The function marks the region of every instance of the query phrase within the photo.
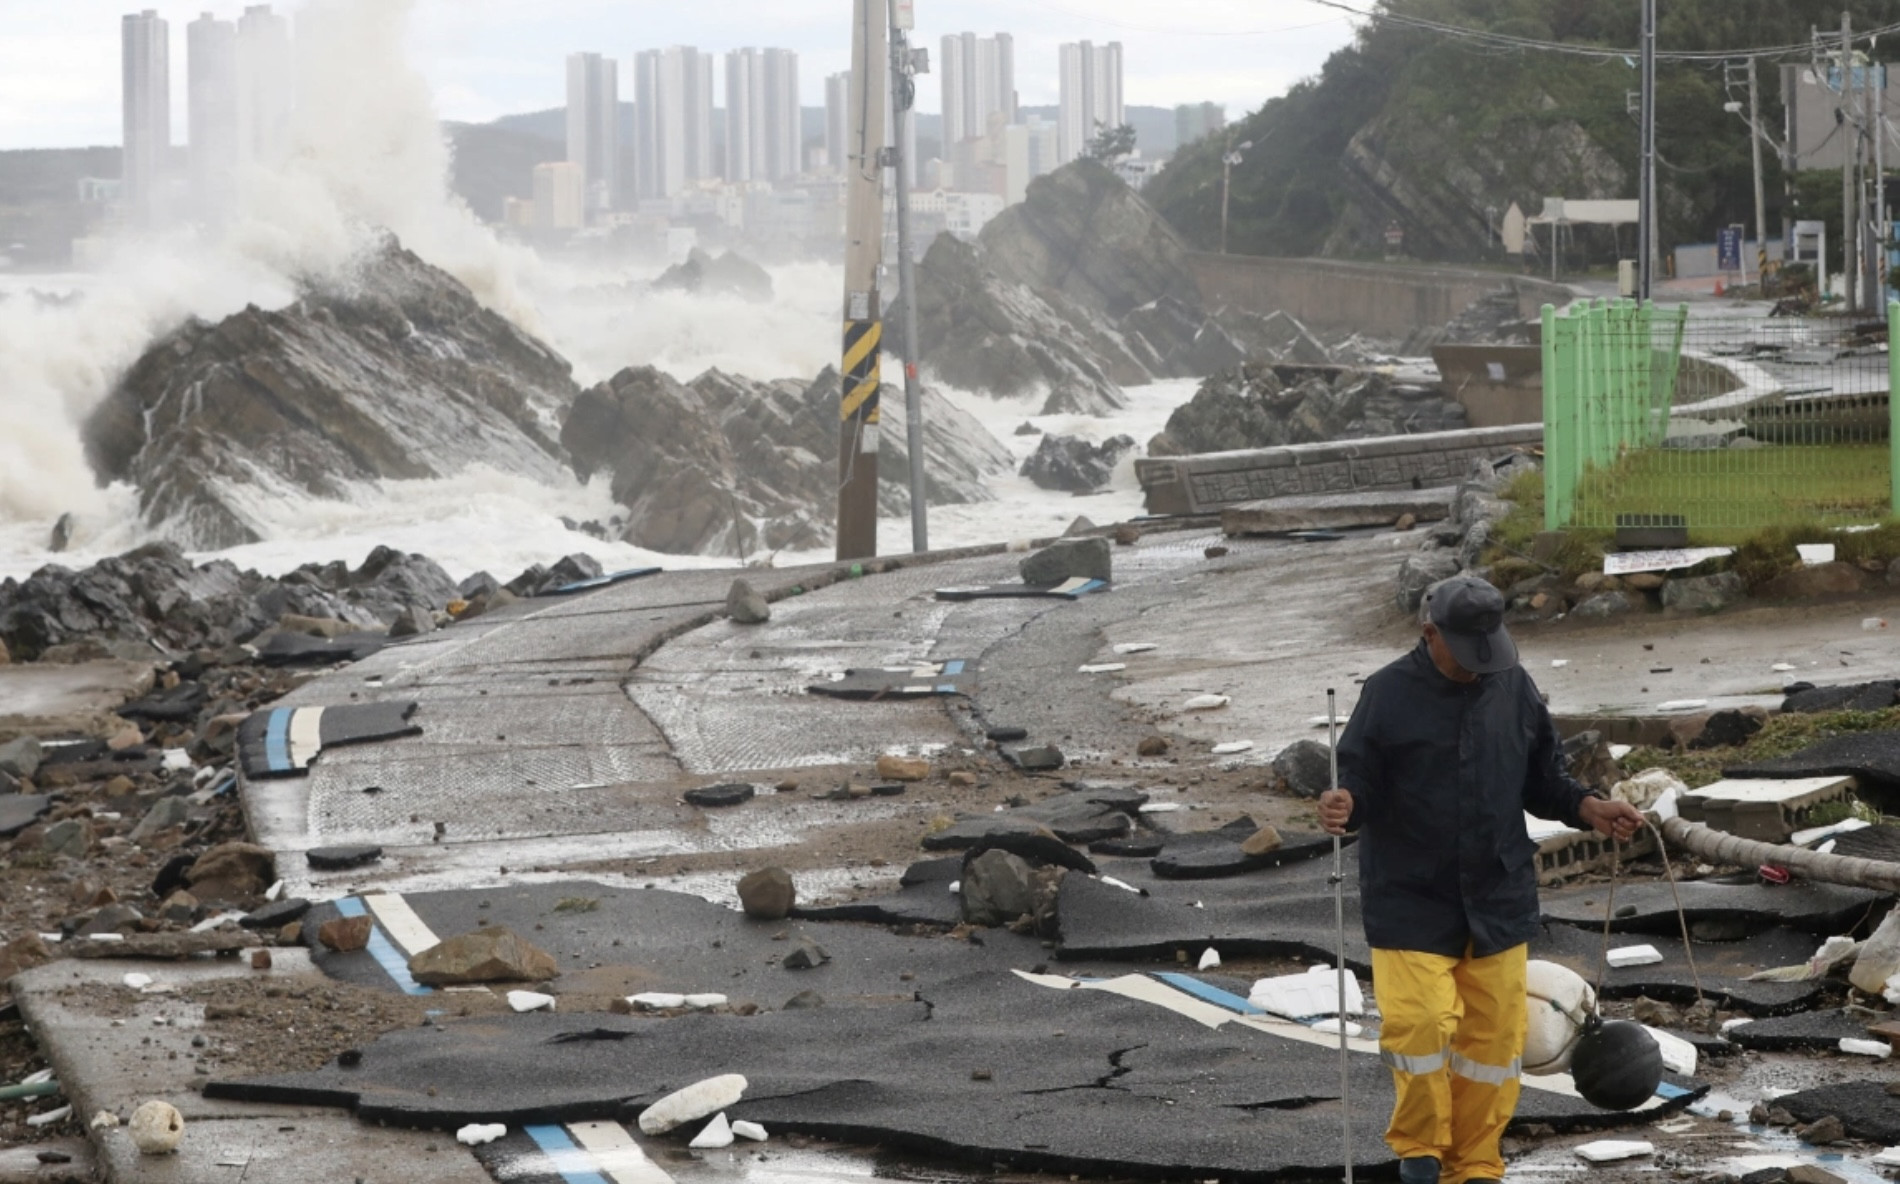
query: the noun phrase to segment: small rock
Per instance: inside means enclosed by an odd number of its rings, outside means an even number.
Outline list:
[[[1665,608],[1685,613],[1710,613],[1722,610],[1746,598],[1746,587],[1739,574],[1732,572],[1723,572],[1709,576],[1672,579],[1665,583],[1662,592],[1662,603]]]
[[[336,952],[343,953],[366,949],[371,934],[373,923],[367,915],[335,918],[323,923],[318,929],[318,940],[323,946]]]
[[[1066,762],[1066,757],[1060,749],[1052,745],[1017,749],[1011,755],[1020,768],[1027,772],[1060,770]]]
[[[781,965],[788,970],[797,970],[812,969],[830,960],[829,954],[815,942],[808,938],[800,937],[792,949],[782,960]]]
[[[5,773],[17,778],[32,778],[37,772],[43,760],[43,749],[37,738],[25,735],[0,746],[0,773]]]
[[[1311,740],[1299,740],[1284,749],[1274,758],[1271,766],[1276,786],[1301,798],[1314,799],[1331,787],[1331,750],[1327,745]]]
[[[495,926],[449,938],[411,958],[408,969],[419,983],[436,986],[497,982],[535,982],[555,978],[560,971],[553,956],[505,927]]]
[[[964,866],[960,884],[963,919],[970,924],[992,927],[1004,925],[1035,911],[1035,896],[1032,884],[1032,870],[1027,861],[1012,853],[993,847],[970,860]]]
[[[769,603],[745,579],[735,579],[728,593],[726,609],[728,617],[737,624],[754,625],[768,622],[772,616]]]
[[[975,787],[980,781],[975,774],[968,771],[959,770],[949,774],[948,780],[951,785],[961,788],[968,788]]]
[[[800,992],[792,997],[783,1005],[782,1010],[796,1010],[817,1008],[825,1006],[825,1000],[818,992],[811,990],[806,990]]]
[[[1028,734],[1027,730],[1021,727],[1003,726],[989,729],[986,733],[986,738],[997,743],[1011,743],[1020,741],[1027,738]]]
[[[134,843],[143,843],[160,832],[186,823],[189,818],[189,805],[183,797],[167,796],[160,799],[151,806],[128,836]]]
[[[1607,619],[1625,614],[1633,610],[1635,606],[1627,594],[1621,591],[1605,591],[1589,597],[1574,608],[1570,614],[1574,618],[1587,620],[1596,619]]]
[[[41,850],[48,856],[81,859],[87,855],[94,843],[94,833],[90,822],[82,818],[69,818],[56,823],[47,828],[41,840]]]
[[[971,1080],[978,1082],[989,1082],[994,1080],[994,1075],[992,1070],[986,1069],[976,1069],[971,1071]]]
[[[1226,557],[1230,552],[1228,547],[1220,545],[1205,547],[1203,554],[1205,559],[1214,560]]]
[[[1035,587],[1053,587],[1075,578],[1111,581],[1111,548],[1108,540],[1098,537],[1079,539],[1064,539],[1024,559],[1019,566],[1023,583]]]
[[[924,780],[930,774],[930,765],[928,761],[920,758],[912,758],[889,754],[879,756],[876,765],[877,776],[891,780],[912,782]]]
[[[1137,543],[1142,536],[1140,528],[1131,524],[1122,524],[1114,528],[1113,539],[1117,546],[1131,546]]]
[[[1786,1169],[1786,1179],[1792,1184],[1847,1184],[1844,1178],[1823,1168],[1816,1164],[1802,1163],[1793,1165]]]
[[[114,752],[122,752],[140,745],[144,743],[144,736],[141,730],[135,725],[129,725],[113,734],[106,742],[108,749]]]
[[[1409,512],[1404,514],[1396,521],[1394,529],[1399,532],[1410,532],[1417,524],[1417,518],[1415,514]]]
[[[1269,824],[1262,827],[1242,843],[1241,848],[1242,853],[1248,856],[1262,856],[1282,847],[1283,839],[1278,830]]]
[[[251,957],[251,966],[254,971],[264,971],[272,969],[273,961],[270,951],[266,949],[253,950]]]
[[[1797,1125],[1797,1121],[1792,1113],[1784,1107],[1778,1106],[1768,1108],[1767,1121],[1770,1125],[1789,1127]]]
[[[389,638],[396,639],[423,635],[436,631],[436,622],[433,613],[411,606],[403,611],[389,628]]]
[[[383,848],[375,845],[353,845],[311,849],[306,852],[306,859],[309,867],[314,870],[344,870],[368,865],[382,859]]]
[[[1158,757],[1166,754],[1170,748],[1170,741],[1164,737],[1158,736],[1144,737],[1137,745],[1137,755],[1144,757]]]
[[[259,896],[276,880],[274,854],[268,849],[251,843],[231,842],[211,848],[196,860],[185,873],[186,883],[195,887],[201,883],[215,882],[228,886],[233,893],[243,896]]]
[[[182,1139],[185,1126],[183,1117],[175,1107],[163,1101],[153,1100],[142,1104],[134,1111],[127,1128],[129,1136],[140,1153],[147,1155],[160,1155],[174,1153]]]
[[[736,806],[752,799],[756,794],[755,786],[745,783],[724,783],[718,785],[689,789],[682,796],[687,803],[703,808],[723,808]]]
[[[1815,1146],[1828,1146],[1844,1141],[1846,1137],[1843,1122],[1836,1116],[1828,1115],[1807,1126],[1797,1130],[1797,1135],[1802,1141]]]
[[[1645,996],[1639,998],[1634,1005],[1632,1011],[1633,1017],[1640,1023],[1654,1027],[1672,1028],[1680,1026],[1681,1018],[1677,1009],[1667,1004],[1656,1001]]]
[[[737,891],[746,916],[759,920],[770,921],[781,920],[788,916],[795,904],[796,895],[794,882],[789,872],[781,867],[767,867],[750,873],[740,880]]]
[[[302,918],[311,909],[311,901],[301,898],[291,898],[267,904],[242,918],[239,923],[242,927],[261,931],[276,929]]]

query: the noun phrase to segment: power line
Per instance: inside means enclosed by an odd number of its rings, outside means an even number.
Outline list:
[[[1364,11],[1338,0],[1306,0],[1310,3],[1337,10],[1372,22],[1384,22],[1454,37],[1498,49],[1546,52],[1606,60],[1634,59],[1640,52],[1636,49],[1614,48],[1528,38],[1446,23],[1390,11]],[[1770,58],[1809,54],[1812,49],[1811,41],[1776,46],[1694,51],[1656,51],[1655,59],[1682,62],[1709,62],[1742,58]],[[1900,31],[1900,22],[1861,32],[1853,39],[1856,43],[1869,42],[1885,34]]]

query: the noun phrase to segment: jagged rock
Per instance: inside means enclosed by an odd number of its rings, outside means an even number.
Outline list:
[[[1402,612],[1416,615],[1423,600],[1424,595],[1433,585],[1457,575],[1461,569],[1457,553],[1435,549],[1416,552],[1408,556],[1401,566],[1398,576],[1397,605]]]
[[[795,943],[793,947],[781,961],[781,966],[788,970],[798,970],[813,969],[829,961],[831,956],[819,945],[809,938],[800,937]]]
[[[90,850],[94,841],[94,830],[87,820],[79,818],[68,818],[53,824],[46,829],[40,843],[41,852],[50,857],[84,858]]]
[[[653,282],[655,290],[678,290],[703,295],[739,295],[758,302],[772,300],[774,288],[770,275],[759,265],[733,251],[729,251],[715,258],[698,247],[693,247],[685,261],[670,268]]]
[[[746,915],[758,920],[771,921],[781,920],[789,915],[796,902],[795,884],[789,872],[780,867],[768,867],[749,873],[739,881],[737,892]]]
[[[101,481],[124,480],[139,488],[143,520],[190,547],[217,549],[258,541],[260,529],[243,496],[252,486],[299,489],[316,497],[341,498],[352,482],[449,476],[475,464],[548,482],[560,477],[561,449],[541,425],[574,397],[568,365],[558,355],[479,302],[469,289],[390,240],[361,258],[349,274],[310,281],[297,302],[279,311],[248,308],[215,325],[194,320],[151,347],[89,418],[83,430],[88,456]]]
[[[480,571],[464,579],[456,588],[456,599],[471,600],[477,597],[491,595],[503,586],[487,571]]]
[[[1616,589],[1599,593],[1584,600],[1571,610],[1571,616],[1580,619],[1606,619],[1625,614],[1636,608],[1628,594]]]
[[[1031,882],[1032,870],[1026,861],[1006,851],[992,848],[966,863],[961,882],[963,917],[967,923],[993,927],[1007,924],[1026,914],[1035,912],[1035,896]]]
[[[211,848],[198,858],[184,874],[185,882],[195,889],[207,884],[221,885],[236,896],[259,896],[276,880],[274,854],[267,848],[245,842],[229,842]]]
[[[74,516],[69,512],[60,515],[51,531],[48,550],[55,553],[63,553],[70,544],[75,525]]]
[[[365,914],[348,917],[336,917],[322,923],[318,930],[318,941],[325,947],[339,953],[352,952],[366,948],[374,927],[372,919]]]
[[[1380,372],[1345,369],[1331,372],[1302,367],[1251,362],[1207,377],[1192,400],[1173,411],[1164,431],[1149,444],[1149,455],[1175,455],[1277,447],[1285,445],[1453,429],[1465,426],[1465,411],[1436,388],[1395,385]]]
[[[1755,715],[1741,710],[1731,709],[1716,712],[1710,715],[1700,734],[1686,746],[1692,749],[1699,749],[1736,746],[1744,743],[1763,727],[1763,720]]]
[[[1706,613],[1719,611],[1745,599],[1747,594],[1743,579],[1735,572],[1723,572],[1708,576],[1671,579],[1665,584],[1661,594],[1664,608],[1687,613]]]
[[[1093,579],[1107,581],[1112,579],[1112,552],[1108,540],[1098,537],[1060,540],[1022,560],[1019,567],[1023,583],[1038,587],[1052,587],[1074,578]]]
[[[1115,467],[1126,453],[1134,448],[1136,442],[1127,435],[1117,435],[1097,445],[1076,437],[1060,436],[1045,436],[1035,453],[1024,462],[1020,472],[1041,488],[1069,492],[1090,492],[1109,484]]]
[[[189,805],[182,797],[168,796],[159,799],[146,813],[128,836],[134,843],[144,843],[159,832],[182,825],[189,819]]]
[[[1125,338],[1145,352],[1144,360],[1158,374],[1181,375],[1208,375],[1243,363],[1249,353],[1218,320],[1210,319],[1202,308],[1168,294],[1127,314],[1118,325]]]
[[[537,982],[557,977],[559,970],[555,958],[505,927],[490,927],[449,938],[411,958],[408,963],[410,972],[420,984],[435,986],[496,982]]]
[[[1327,745],[1311,740],[1299,740],[1283,749],[1274,759],[1271,765],[1276,786],[1301,798],[1314,799],[1331,787],[1331,750]]]
[[[32,736],[19,737],[0,746],[0,773],[5,773],[17,778],[33,778],[42,763],[43,749],[38,739]]]
[[[1254,338],[1279,361],[1301,365],[1330,365],[1333,360],[1325,346],[1302,322],[1283,311],[1277,310],[1262,318],[1253,334]]]
[[[1093,533],[1098,530],[1097,525],[1085,515],[1078,515],[1063,533],[1063,537],[1082,537]]]
[[[767,622],[771,619],[771,608],[765,597],[743,579],[735,579],[729,590],[726,605],[727,616],[738,625],[755,625]]]

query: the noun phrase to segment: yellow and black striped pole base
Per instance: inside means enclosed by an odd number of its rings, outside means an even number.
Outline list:
[[[845,321],[844,330],[837,555],[839,559],[873,558],[877,552],[876,526],[880,408],[882,322],[876,318]]]

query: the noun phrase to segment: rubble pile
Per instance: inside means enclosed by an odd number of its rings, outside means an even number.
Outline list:
[[[1466,411],[1436,388],[1396,382],[1378,370],[1250,362],[1207,378],[1191,401],[1174,410],[1163,432],[1148,444],[1150,457],[1278,447],[1288,445],[1454,430],[1466,427]]]

